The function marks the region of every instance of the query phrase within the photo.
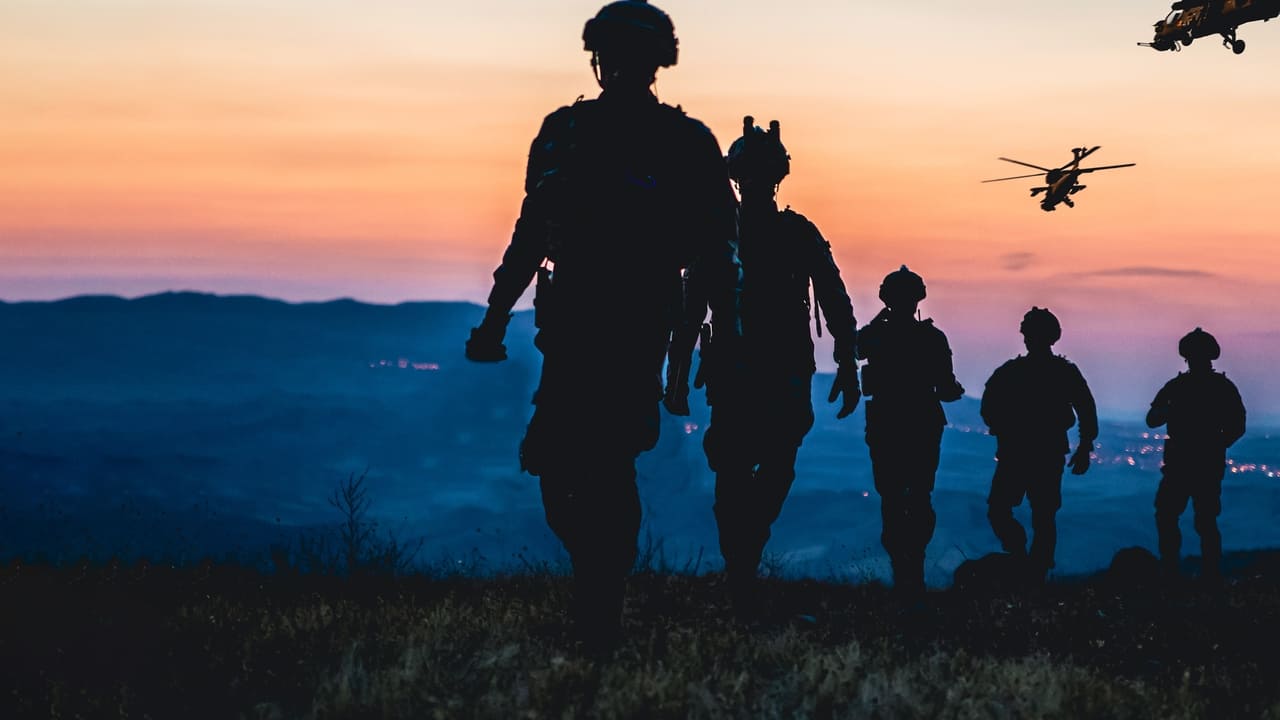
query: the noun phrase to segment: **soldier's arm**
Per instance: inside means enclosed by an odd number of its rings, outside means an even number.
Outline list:
[[[939,341],[939,350],[937,360],[936,374],[934,382],[935,390],[938,399],[943,402],[952,402],[963,396],[964,389],[955,376],[951,351],[945,335],[939,330],[937,334]]]
[[[1071,403],[1077,416],[1081,447],[1091,447],[1099,434],[1096,402],[1084,377],[1077,367],[1072,364],[1071,368],[1073,389],[1071,399]]]
[[[1151,428],[1159,427],[1167,423],[1169,414],[1170,402],[1170,387],[1173,381],[1169,382],[1158,392],[1151,405],[1146,417],[1146,424]]]
[[[810,252],[807,272],[814,288],[814,299],[825,317],[828,330],[834,341],[833,358],[839,367],[828,396],[828,402],[834,402],[843,395],[843,401],[836,419],[842,419],[853,413],[862,396],[856,357],[857,327],[851,301],[828,243],[814,225],[802,216],[795,215],[801,224],[802,236],[807,238]]]
[[[822,309],[827,328],[835,344],[834,359],[837,363],[856,362],[856,345],[857,327],[851,300],[836,263],[829,242],[825,240],[813,224],[804,219],[813,244],[809,272],[813,285],[815,298]]]
[[[1227,394],[1223,427],[1224,443],[1228,448],[1244,435],[1246,428],[1246,411],[1238,389],[1230,380],[1224,377]]]
[[[694,258],[692,264],[712,315],[717,337],[730,341],[741,334],[739,311],[739,295],[741,284],[741,270],[737,255],[737,201],[730,184],[725,163],[717,141],[709,130],[699,124],[699,129],[693,135],[689,184],[693,202],[688,206],[697,210],[697,215],[688,219],[694,248]]]
[[[888,308],[883,308],[870,322],[858,329],[855,340],[855,354],[857,360],[869,360],[876,354],[878,345],[883,331],[880,323],[889,313]]]
[[[562,108],[545,119],[540,131],[531,144],[525,179],[525,197],[509,244],[498,268],[493,272],[494,284],[488,298],[487,322],[492,316],[506,320],[515,304],[530,284],[539,267],[547,257],[549,230],[548,209],[538,190],[545,177],[556,171],[551,153],[557,134],[562,133],[568,108]]]
[[[1005,401],[1004,394],[1003,372],[1004,366],[1000,367],[992,375],[985,384],[980,404],[980,414],[984,422],[988,426],[991,435],[998,435],[1003,424],[1002,411]]]

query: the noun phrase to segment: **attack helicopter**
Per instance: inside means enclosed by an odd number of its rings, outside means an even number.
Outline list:
[[[1044,173],[1045,187],[1033,187],[1030,193],[1032,197],[1044,194],[1040,204],[1045,212],[1054,211],[1059,202],[1073,208],[1075,204],[1070,197],[1088,187],[1079,183],[1079,176],[1083,174],[1103,170],[1131,167],[1137,164],[1133,163],[1087,168],[1079,168],[1081,161],[1100,149],[1100,145],[1090,148],[1072,148],[1073,160],[1058,168],[1052,169],[1004,157],[998,158],[999,160],[1036,169]],[[986,180],[982,183],[998,182],[1035,177],[1039,177],[1040,173]]]
[[[1137,44],[1161,51],[1177,51],[1186,46],[1190,46],[1195,38],[1221,34],[1224,44],[1236,54],[1244,53],[1246,42],[1236,37],[1237,29],[1243,24],[1260,20],[1267,21],[1280,15],[1280,0],[1180,0],[1173,3],[1169,16],[1155,24],[1155,33],[1152,42]]]

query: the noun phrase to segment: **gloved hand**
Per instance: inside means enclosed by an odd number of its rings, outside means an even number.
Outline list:
[[[832,385],[828,398],[828,403],[834,403],[841,394],[843,394],[843,403],[837,414],[837,419],[843,419],[853,413],[862,397],[858,379],[856,362],[847,362],[840,365]]]
[[[689,416],[691,412],[688,401],[688,397],[690,390],[686,380],[686,383],[669,382],[665,390],[662,402],[669,413],[676,416]]]
[[[1091,443],[1081,443],[1071,457],[1068,463],[1071,469],[1072,475],[1082,475],[1089,469],[1091,461],[1090,458]]]
[[[507,359],[507,353],[503,340],[511,315],[507,313],[494,313],[491,309],[486,315],[480,326],[473,328],[467,341],[465,352],[467,359],[476,362],[499,362]]]

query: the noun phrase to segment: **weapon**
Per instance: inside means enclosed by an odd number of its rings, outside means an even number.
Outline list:
[[[673,334],[668,354],[667,381],[662,403],[673,415],[686,416],[690,414],[688,402],[689,386],[689,375],[694,345],[698,338],[698,332],[690,325],[681,325]]]
[[[701,388],[706,384],[708,377],[708,367],[714,356],[713,329],[711,323],[704,323],[699,330],[700,356],[699,367],[694,379],[694,388]]]
[[[547,261],[544,262],[537,270],[534,302],[534,324],[540,329],[545,329],[554,315],[554,265]]]

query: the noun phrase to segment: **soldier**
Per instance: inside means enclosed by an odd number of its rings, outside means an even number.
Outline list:
[[[1216,521],[1221,509],[1221,485],[1225,472],[1226,450],[1245,433],[1246,412],[1237,387],[1225,375],[1214,370],[1211,362],[1220,356],[1220,346],[1212,335],[1197,327],[1179,341],[1179,352],[1190,368],[1165,384],[1155,397],[1146,418],[1149,427],[1168,426],[1161,480],[1155,502],[1161,561],[1171,578],[1177,574],[1181,540],[1178,521],[1189,500],[1194,503],[1194,526],[1201,539],[1202,577],[1215,580],[1220,573],[1221,537]]]
[[[828,243],[811,221],[789,209],[779,211],[775,197],[780,183],[789,173],[789,155],[780,140],[780,124],[774,120],[766,132],[745,117],[743,136],[732,144],[727,159],[730,178],[737,184],[742,200],[739,212],[739,256],[743,266],[741,309],[744,335],[742,339],[748,394],[729,394],[714,375],[707,379],[713,402],[713,420],[703,440],[709,465],[716,472],[715,507],[721,551],[736,609],[747,616],[752,612],[753,588],[764,548],[794,479],[797,453],[814,420],[810,389],[816,368],[809,320],[818,306],[824,308],[839,370],[829,396],[830,403],[844,395],[838,418],[852,414],[860,399],[855,352],[856,325],[851,302]],[[672,338],[665,405],[674,414],[687,415],[687,370],[707,305],[696,267],[687,281],[687,324]],[[716,342],[703,344],[704,360],[712,354]],[[809,289],[812,282],[815,305],[811,310]]]
[[[651,90],[658,68],[676,64],[677,42],[669,16],[641,0],[623,0],[606,5],[586,24],[582,38],[602,92],[597,100],[580,101],[549,114],[531,146],[521,214],[495,277],[484,320],[467,341],[467,357],[477,361],[505,360],[504,334],[515,302],[537,274],[535,343],[545,356],[533,414],[520,450],[521,468],[539,477],[547,522],[569,552],[574,572],[573,616],[577,632],[590,643],[608,646],[618,635],[625,577],[634,563],[641,511],[636,484],[635,458],[657,442],[662,365],[671,331],[679,317],[681,269],[696,263],[704,277],[712,309],[727,350],[738,332],[735,198],[713,133],[677,108],[659,103]]]
[[[997,465],[988,499],[988,520],[1006,552],[1027,559],[1027,534],[1012,512],[1025,496],[1031,504],[1034,537],[1027,567],[1031,581],[1042,582],[1053,564],[1056,541],[1056,513],[1061,505],[1061,487],[1065,453],[1070,451],[1067,431],[1079,421],[1079,443],[1069,462],[1073,474],[1080,475],[1089,469],[1091,449],[1098,433],[1095,401],[1079,369],[1064,357],[1052,354],[1051,346],[1061,338],[1061,324],[1049,310],[1034,307],[1024,315],[1020,328],[1028,354],[1003,363],[987,382],[982,399],[981,415],[997,440]]]
[[[958,400],[965,392],[954,375],[950,348],[945,335],[928,320],[917,319],[917,306],[927,296],[923,279],[905,266],[885,277],[878,294],[887,307],[857,333],[857,357],[868,361],[862,372],[862,389],[866,397],[866,441],[869,447],[876,490],[882,499],[882,542],[891,560],[895,588],[904,598],[917,599],[924,593],[924,552],[932,536],[937,520],[930,501],[940,454],[941,435],[947,419],[940,403]]]

